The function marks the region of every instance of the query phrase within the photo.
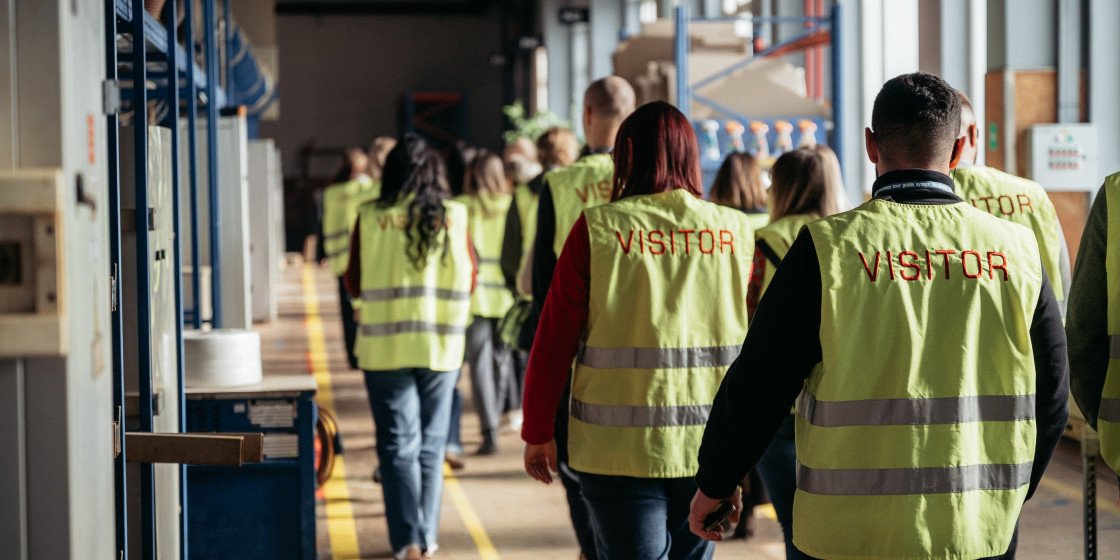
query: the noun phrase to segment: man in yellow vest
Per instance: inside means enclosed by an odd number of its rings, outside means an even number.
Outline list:
[[[557,260],[569,233],[584,209],[600,205],[610,201],[614,168],[610,154],[620,125],[635,109],[636,95],[631,85],[621,77],[609,76],[595,81],[586,88],[583,102],[582,123],[587,144],[581,157],[571,165],[555,169],[545,174],[544,183],[537,206],[537,227],[531,256],[533,300],[538,317],[545,302]],[[556,416],[556,430],[560,478],[566,490],[572,521],[583,555],[592,560],[597,559],[590,518],[580,492],[578,479],[567,467],[568,398],[566,394]]]
[[[1120,172],[1106,178],[1092,205],[1081,242],[1069,297],[1067,324],[1072,395],[1087,421],[1099,431],[1102,455],[1109,467],[1120,474]]]
[[[1028,227],[1035,235],[1046,271],[1059,304],[1064,309],[1070,282],[1070,264],[1068,250],[1055,207],[1043,187],[1037,182],[1015,176],[996,169],[976,164],[980,138],[974,110],[968,97],[958,90],[957,94],[962,106],[961,133],[966,141],[962,153],[960,165],[950,173],[956,185],[957,195],[977,208],[996,216]]]
[[[331,270],[339,280],[339,291],[340,311],[348,360],[351,369],[357,369],[358,365],[354,351],[357,329],[353,311],[361,305],[359,299],[350,299],[342,279],[347,270],[349,262],[350,237],[357,219],[359,207],[369,201],[376,199],[380,192],[380,182],[367,174],[369,160],[364,151],[357,148],[349,148],[346,152],[346,160],[337,178],[341,181],[327,187],[323,192],[323,208],[322,233],[323,251]]]
[[[793,533],[795,547],[813,558],[968,559],[999,557],[1008,549],[1024,501],[1032,495],[1062,434],[1068,414],[1068,375],[1062,318],[1033,236],[1026,228],[978,210],[954,194],[949,171],[958,162],[964,139],[959,137],[960,104],[951,87],[936,76],[916,72],[888,80],[875,100],[871,128],[865,130],[867,153],[877,172],[871,200],[855,209],[813,222],[801,231],[777,271],[757,311],[737,362],[731,366],[715,399],[699,453],[698,490],[689,519],[695,533],[716,540],[720,534],[703,530],[703,518],[722,500],[740,501],[736,484],[757,461],[795,401],[798,467]]]

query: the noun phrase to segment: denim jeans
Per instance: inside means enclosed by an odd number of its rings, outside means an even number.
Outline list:
[[[598,560],[599,556],[596,551],[595,534],[587,504],[582,494],[579,475],[569,467],[568,444],[568,436],[570,401],[570,383],[565,385],[555,420],[555,440],[557,447],[557,460],[560,480],[565,490],[572,525],[583,556],[587,560]]]
[[[458,376],[457,372],[437,372],[425,369],[405,369],[388,371],[365,371],[364,375],[376,430],[376,445],[382,476],[382,485],[390,543],[395,554],[417,544],[422,550],[433,550],[438,547],[438,533],[443,480],[442,467],[450,413],[451,393]]]
[[[679,560],[706,560],[712,557],[715,543],[703,540],[689,531],[688,520],[691,501],[697,489],[695,481],[692,477],[663,479],[600,475],[579,472],[581,489],[590,511],[595,530],[596,548],[600,559]]]
[[[796,488],[796,470],[797,460],[794,436],[795,424],[792,413],[783,421],[770,445],[760,459],[756,467],[762,479],[770,498],[783,533],[787,560],[803,560],[809,557],[798,550],[793,543],[793,507]]]
[[[455,375],[456,379],[455,386],[452,391],[449,422],[448,435],[446,445],[446,452],[455,455],[461,455],[464,453],[461,436],[462,397],[461,392],[458,387],[458,381],[461,376],[461,370]]]

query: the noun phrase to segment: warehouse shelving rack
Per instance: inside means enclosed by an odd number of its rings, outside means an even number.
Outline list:
[[[218,184],[217,120],[219,107],[231,98],[219,85],[215,0],[202,0],[204,67],[195,62],[193,1],[184,2],[184,32],[187,48],[180,44],[177,34],[176,0],[168,0],[163,13],[165,24],[146,13],[143,0],[113,0],[105,3],[106,95],[108,161],[108,186],[113,302],[113,346],[114,396],[120,452],[115,461],[117,546],[121,560],[128,558],[128,519],[124,403],[123,306],[137,305],[139,342],[138,347],[140,432],[152,432],[153,418],[151,315],[148,296],[152,286],[147,264],[136,266],[137,302],[123,302],[120,278],[122,258],[120,107],[125,100],[132,111],[136,208],[148,208],[148,101],[163,98],[171,110],[165,120],[170,127],[172,172],[171,188],[174,238],[173,256],[177,370],[180,432],[186,429],[182,342],[184,318],[181,266],[180,149],[180,114],[186,116],[188,153],[185,163],[190,200],[190,223],[193,271],[191,289],[196,309],[200,301],[197,203],[199,186],[196,132],[200,105],[205,112],[207,166],[206,186],[209,192],[209,217],[213,320],[214,328],[220,327]],[[155,494],[152,464],[140,465],[141,559],[156,559],[155,518]],[[150,217],[147,211],[135,212],[137,263],[148,263]],[[180,555],[188,559],[186,467],[180,466]],[[226,34],[230,33],[230,1],[223,2]],[[201,312],[191,312],[193,327],[201,327]],[[228,78],[230,65],[228,48],[224,54]],[[124,82],[132,85],[127,89],[120,87]]]
[[[829,135],[829,145],[842,163],[844,154],[843,135],[836,132],[843,129],[844,102],[843,89],[841,6],[836,2],[828,15],[757,17],[748,18],[737,16],[702,18],[691,18],[687,4],[679,4],[674,10],[674,60],[676,71],[676,107],[691,118],[690,112],[694,101],[745,124],[754,119],[712,99],[696,94],[695,90],[716,82],[744,68],[758,58],[783,55],[795,51],[821,46],[822,39],[827,39],[830,52],[831,103],[832,115],[831,121],[833,134]],[[804,31],[782,41],[759,50],[704,79],[692,83],[689,77],[689,29],[690,23],[730,22],[750,24],[753,29],[752,38],[758,36],[765,25],[800,25]],[[809,93],[819,98],[823,92],[821,80],[810,73]],[[821,61],[816,60],[817,68],[824,70]],[[787,119],[794,120],[801,117],[790,114]]]

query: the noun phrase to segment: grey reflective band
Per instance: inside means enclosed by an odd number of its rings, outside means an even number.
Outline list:
[[[348,254],[350,252],[349,248],[341,248],[334,251],[326,252],[326,257],[331,258],[336,257],[344,254]]]
[[[583,347],[579,363],[589,367],[607,369],[635,368],[640,369],[713,367],[728,366],[739,356],[741,345],[689,348],[609,348]]]
[[[1098,414],[1098,420],[1102,420],[1115,423],[1120,423],[1120,398],[1101,398]]]
[[[447,300],[466,300],[471,298],[471,292],[461,291],[423,286],[414,286],[412,287],[401,287],[367,290],[361,291],[361,300],[366,301],[385,301],[397,299],[420,297],[432,297]]]
[[[479,282],[478,286],[482,288],[493,289],[507,289],[507,285],[503,283],[499,282]]]
[[[345,231],[338,231],[331,233],[325,233],[323,237],[324,241],[328,240],[332,240],[349,236],[351,232]]]
[[[386,336],[405,333],[420,332],[427,332],[445,335],[455,335],[465,333],[466,327],[450,325],[445,325],[419,321],[400,321],[402,322],[375,324],[365,324],[361,325],[361,334],[367,336]]]
[[[477,261],[479,265],[499,265],[501,262],[499,258],[488,258],[480,257]]]
[[[706,423],[711,407],[710,405],[666,406],[632,406],[591,404],[573,398],[571,402],[571,416],[587,424],[611,427],[673,427],[702,425]]]
[[[1120,335],[1110,335],[1110,359],[1120,359]]]
[[[863,496],[936,494],[991,490],[1015,490],[1030,483],[1033,462],[1017,464],[986,464],[949,467],[930,467],[875,469],[815,469],[798,464],[797,479],[797,488],[805,492],[822,495],[858,495]]]
[[[813,425],[823,427],[890,425],[919,425],[1029,420],[1035,418],[1035,395],[1009,396],[986,396],[898,399],[879,399],[848,401],[819,401],[807,392],[803,392],[797,401],[797,413]]]

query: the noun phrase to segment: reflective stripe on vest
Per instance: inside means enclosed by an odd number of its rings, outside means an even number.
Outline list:
[[[323,249],[332,272],[337,276],[344,275],[349,265],[350,237],[357,219],[359,207],[364,204],[377,198],[380,191],[380,184],[367,178],[360,180],[355,180],[329,186],[323,191]]]
[[[1057,300],[1062,302],[1065,298],[1061,269],[1062,231],[1056,210],[1049,196],[1039,183],[984,166],[971,165],[959,167],[951,172],[958,195],[976,208],[1001,218],[1031,228],[1038,244],[1041,258]]]
[[[853,496],[915,495],[941,493],[954,493],[989,490],[1015,490],[1030,483],[1033,462],[1014,464],[984,464],[947,467],[896,468],[880,469],[812,469],[799,464],[797,471],[797,485],[802,491],[820,495]]]
[[[907,205],[877,198],[853,210],[808,223],[821,273],[821,362],[813,369],[796,409],[796,441],[799,469],[794,511],[794,544],[809,556],[823,558],[979,558],[1001,555],[1007,548],[1027,492],[1035,450],[1035,374],[1030,329],[1043,277],[1035,238],[1023,226],[995,218],[966,204]]]
[[[1031,420],[1035,418],[1035,395],[1007,396],[986,396],[896,399],[873,399],[835,402],[819,401],[806,391],[799,396],[796,410],[798,414],[812,425],[824,427],[938,424],[951,424],[971,422]]]
[[[736,359],[746,332],[745,298],[753,247],[753,233],[743,212],[705,202],[682,190],[631,197],[585,210],[590,246],[590,295],[585,340],[573,373],[569,443],[570,465],[575,470],[597,474],[650,478],[688,477],[696,474],[698,448],[711,403],[729,364]]]
[[[465,331],[470,320],[472,262],[467,239],[467,210],[463,205],[452,201],[445,202],[446,228],[434,239],[433,250],[418,268],[407,255],[409,241],[405,233],[410,199],[404,199],[388,209],[375,204],[363,206],[359,213],[361,240],[361,313],[355,352],[362,370],[395,370],[407,368],[422,368],[437,371],[455,371],[462,366],[465,348]]]
[[[544,176],[552,198],[555,218],[554,225],[555,230],[553,244],[554,254],[559,257],[567,237],[583,210],[609,202],[611,195],[611,181],[614,170],[613,161],[609,154],[592,154],[581,158],[571,165],[550,171]]]
[[[1106,196],[1107,230],[1105,257],[1107,300],[1107,326],[1110,337],[1110,358],[1099,406],[1097,428],[1099,433],[1102,457],[1113,470],[1120,473],[1120,244],[1115,240],[1120,239],[1120,173],[1106,177],[1102,191],[1098,196]]]
[[[619,369],[634,368],[646,369],[729,366],[739,354],[741,349],[740,345],[698,348],[604,348],[584,347],[578,363],[591,367]]]
[[[455,198],[468,207],[471,240],[477,252],[478,282],[471,303],[471,311],[473,315],[490,318],[501,318],[512,306],[514,301],[513,294],[506,285],[504,275],[501,269],[501,256],[507,216],[513,201],[512,194],[497,194],[486,193],[477,195],[463,195]]]

